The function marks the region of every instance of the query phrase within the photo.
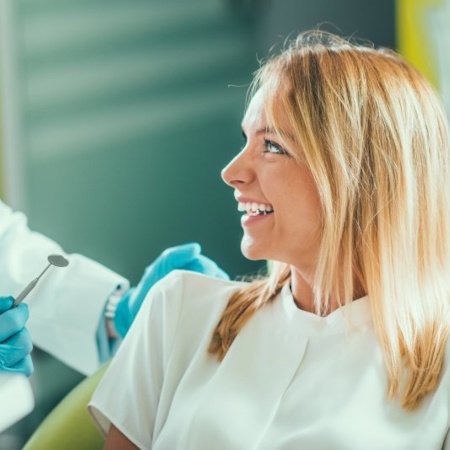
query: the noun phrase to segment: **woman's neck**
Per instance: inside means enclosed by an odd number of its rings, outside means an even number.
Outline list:
[[[313,284],[314,280],[314,274],[310,274],[306,271],[302,271],[291,265],[291,289],[294,300],[299,309],[312,313],[316,313],[315,309]],[[354,291],[353,300],[363,297],[366,293],[361,284],[355,281],[354,286]],[[328,310],[323,312],[323,315],[328,315],[340,306],[335,296],[332,296],[330,300]]]
[[[291,289],[294,300],[298,308],[308,312],[315,313],[314,295],[313,286],[313,276],[307,276],[304,271],[300,271],[297,267],[291,266]]]

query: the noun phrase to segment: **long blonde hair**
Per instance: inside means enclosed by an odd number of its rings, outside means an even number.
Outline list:
[[[315,31],[300,34],[284,51],[265,62],[256,74],[250,92],[263,88],[267,99],[266,112],[277,130],[276,111],[282,110],[301,149],[320,192],[323,214],[322,238],[314,285],[316,313],[321,314],[328,310],[330,296],[336,297],[340,305],[350,303],[357,282],[369,296],[375,329],[384,354],[388,383],[388,398],[399,398],[404,409],[415,409],[425,395],[435,389],[441,372],[449,330],[450,267],[449,214],[450,169],[448,132],[445,114],[437,96],[425,78],[393,51],[353,43],[328,33]],[[238,333],[253,314],[274,298],[284,284],[290,282],[290,268],[285,264],[275,262],[269,278],[248,284],[232,297],[214,333],[209,351],[222,359]]]

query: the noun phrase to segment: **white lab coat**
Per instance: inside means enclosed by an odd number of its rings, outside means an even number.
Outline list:
[[[89,374],[96,370],[100,363],[97,335],[102,318],[106,300],[119,283],[127,288],[129,284],[127,280],[100,264],[81,255],[72,254],[67,256],[70,262],[69,266],[65,268],[51,267],[25,301],[29,304],[30,316],[27,326],[32,336],[34,344],[83,374]],[[35,277],[47,266],[47,255],[54,253],[64,253],[59,245],[41,234],[28,230],[26,217],[22,213],[13,211],[0,201],[0,295],[5,296],[10,295],[14,297]],[[100,330],[106,340],[106,331]]]

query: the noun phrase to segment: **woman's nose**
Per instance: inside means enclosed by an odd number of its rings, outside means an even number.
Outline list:
[[[244,148],[239,154],[234,157],[222,171],[221,174],[223,181],[231,187],[235,187],[244,183],[248,183],[252,179],[251,170],[251,166]]]

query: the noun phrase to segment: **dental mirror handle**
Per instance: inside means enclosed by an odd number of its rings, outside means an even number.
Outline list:
[[[35,287],[39,280],[41,278],[51,265],[50,263],[41,273],[41,274],[30,282],[20,293],[15,299],[13,307],[14,307],[21,303],[26,297],[33,289]]]

